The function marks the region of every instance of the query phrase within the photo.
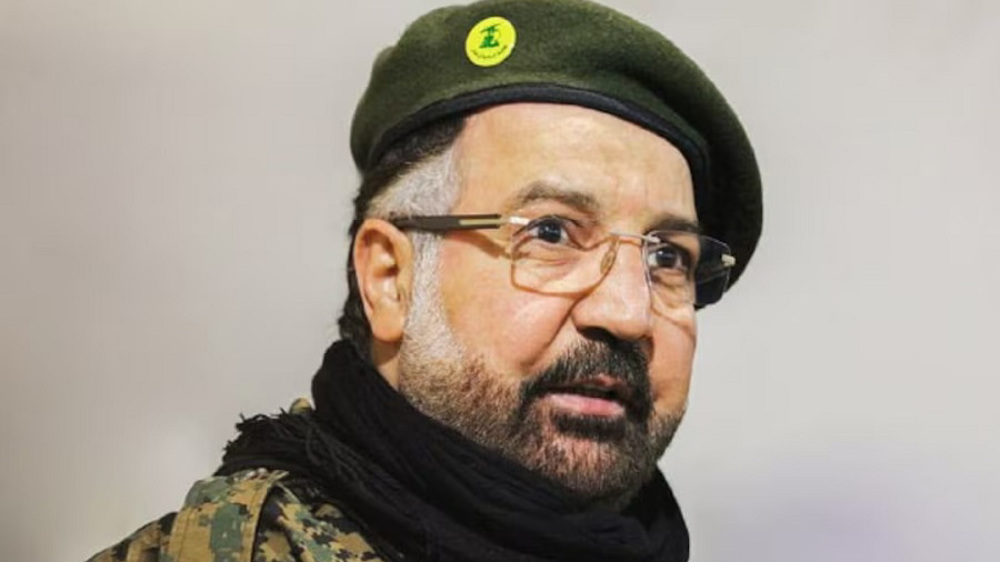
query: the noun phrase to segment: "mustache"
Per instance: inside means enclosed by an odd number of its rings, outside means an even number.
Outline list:
[[[630,419],[645,422],[651,413],[652,405],[648,360],[638,343],[610,337],[599,339],[589,339],[567,351],[550,366],[534,377],[524,382],[521,389],[521,404],[523,409],[546,394],[580,385],[601,375],[612,378],[625,388],[625,393],[620,398]]]

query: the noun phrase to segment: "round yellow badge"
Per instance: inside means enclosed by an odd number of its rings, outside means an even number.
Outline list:
[[[467,37],[465,46],[467,56],[472,63],[484,67],[490,67],[500,64],[509,57],[514,48],[516,40],[516,30],[510,21],[502,17],[494,16],[482,20],[471,29]]]

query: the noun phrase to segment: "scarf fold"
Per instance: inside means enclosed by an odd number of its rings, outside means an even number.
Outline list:
[[[307,414],[284,413],[275,417],[257,416],[238,423],[239,436],[228,445],[218,475],[257,467],[285,470],[317,484],[327,498],[392,547],[381,552],[385,557],[440,562],[476,562],[581,560],[663,562],[687,562],[689,550],[687,529],[669,486],[658,470],[622,513],[592,509],[566,489],[478,445],[416,410],[344,341],[331,345],[312,384],[315,412]]]

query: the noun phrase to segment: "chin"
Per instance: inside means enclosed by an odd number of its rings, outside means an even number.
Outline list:
[[[655,472],[657,461],[667,447],[676,427],[671,418],[656,422],[638,424],[624,417],[613,418],[559,414],[549,411],[532,410],[527,417],[534,422],[521,426],[535,428],[529,434],[520,436],[518,451],[507,451],[514,459],[530,469],[567,488],[573,493],[596,507],[622,509]]]

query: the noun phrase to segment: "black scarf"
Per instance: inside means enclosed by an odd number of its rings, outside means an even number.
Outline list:
[[[314,414],[282,414],[276,417],[257,416],[239,423],[240,436],[228,445],[219,475],[259,467],[285,470],[316,483],[328,499],[353,517],[393,548],[380,550],[383,556],[396,559],[395,550],[406,558],[430,562],[573,561],[604,561],[687,562],[689,550],[688,533],[673,494],[658,470],[623,513],[590,509],[568,490],[472,442],[415,409],[345,342],[334,343],[326,353],[323,364],[313,381]]]

